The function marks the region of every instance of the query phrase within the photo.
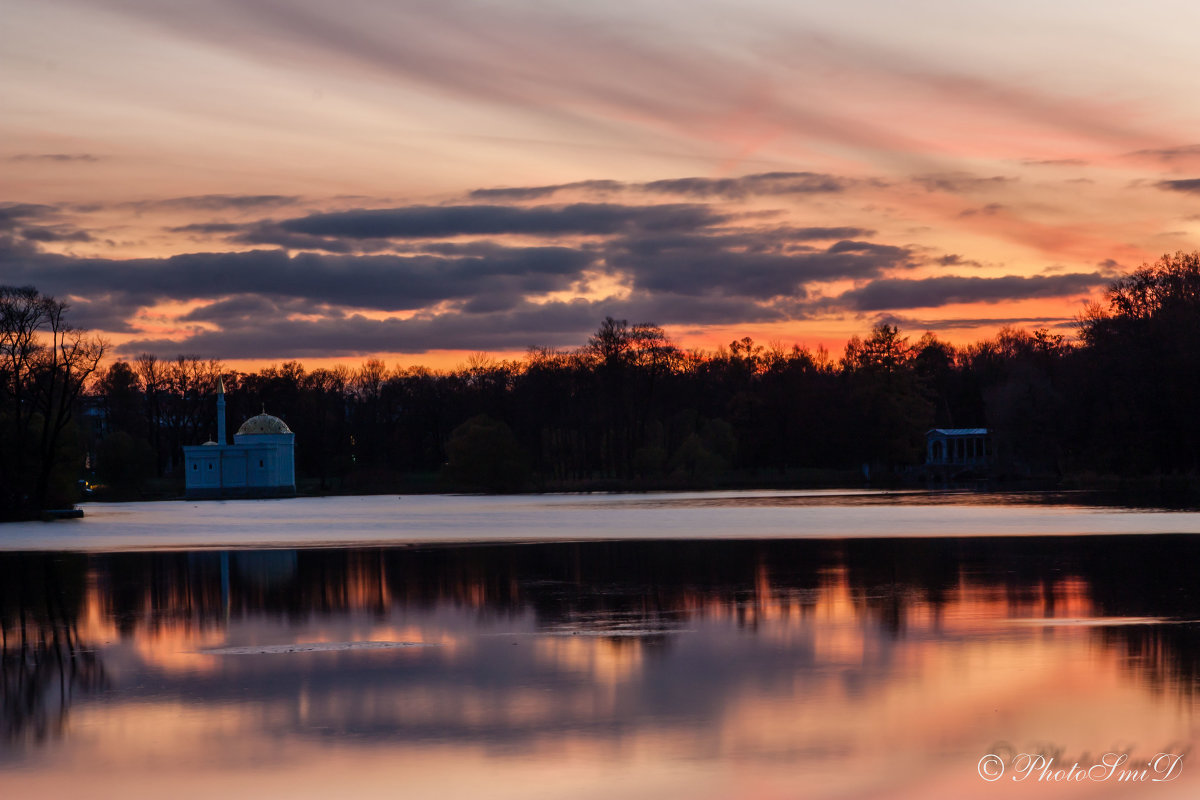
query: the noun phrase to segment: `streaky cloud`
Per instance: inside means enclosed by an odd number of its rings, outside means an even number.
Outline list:
[[[565,190],[582,190],[601,193],[611,193],[626,189],[630,184],[612,180],[588,180],[559,184],[530,187],[512,187],[482,188],[471,191],[468,196],[474,199],[495,201],[496,200],[512,200],[519,201],[545,198]]]
[[[1086,166],[1090,163],[1088,160],[1080,158],[1056,158],[1052,159],[1024,159],[1020,162],[1026,166],[1036,166],[1059,167],[1065,166],[1076,167]]]
[[[1075,318],[1041,316],[1035,317],[962,317],[939,319],[912,317],[898,314],[884,313],[876,316],[874,320],[875,324],[884,323],[907,329],[941,330],[946,329],[970,329],[990,327],[1019,326],[1033,326],[1059,329],[1073,327],[1077,324]]]
[[[622,191],[681,196],[700,199],[743,199],[755,196],[764,196],[820,194],[841,192],[860,181],[824,173],[806,172],[769,172],[728,178],[688,177],[637,183],[630,183],[608,180],[592,180],[540,186],[487,188],[474,190],[468,194],[472,199],[521,201],[545,198],[564,191],[581,190],[586,192],[609,193]],[[880,185],[880,181],[874,179],[873,184]]]
[[[982,263],[976,260],[966,258],[959,254],[944,254],[933,261],[940,266],[958,266],[983,267]]]
[[[212,235],[237,233],[245,229],[244,225],[236,223],[214,222],[210,223],[194,223],[181,226],[169,227],[165,229],[167,232],[174,233]]]
[[[992,176],[980,176],[965,172],[944,173],[913,176],[913,181],[928,191],[938,191],[956,194],[971,193],[1006,185],[1018,181],[1016,177],[998,175]]]
[[[58,207],[44,204],[16,203],[0,204],[0,233],[37,243],[85,242],[93,241],[91,234],[73,225],[62,222],[63,215]]]
[[[827,174],[807,172],[771,172],[724,179],[698,178],[668,179],[639,184],[638,188],[647,192],[675,194],[696,197],[716,197],[732,199],[740,199],[748,196],[827,193],[843,192],[850,181]]]
[[[572,205],[523,207],[500,205],[414,206],[385,209],[358,209],[349,211],[312,214],[283,221],[272,226],[284,232],[312,236],[363,239],[409,239],[502,234],[545,235],[607,235],[629,230],[693,229],[721,222],[728,217],[704,205],[676,204],[642,206],[599,203],[577,203]]]
[[[1200,157],[1200,144],[1191,144],[1172,147],[1152,148],[1133,151],[1127,155],[1133,157],[1150,157],[1168,163]]]
[[[1178,180],[1167,180],[1161,181],[1155,184],[1158,188],[1177,192],[1193,194],[1200,194],[1200,179],[1180,179]]]
[[[9,157],[8,161],[17,162],[40,162],[63,163],[94,163],[104,160],[105,157],[87,153],[44,153],[42,154],[19,154]]]
[[[539,294],[565,290],[598,261],[598,255],[573,248],[534,247],[500,249],[487,256],[446,257],[431,255],[407,256],[385,255],[346,256],[305,253],[290,255],[281,250],[258,250],[222,253],[191,253],[156,259],[119,260],[71,257],[11,248],[0,252],[0,270],[11,282],[35,284],[50,294],[105,295],[132,315],[137,308],[163,301],[216,300],[230,295],[255,294],[273,298],[300,298],[343,306],[392,312],[417,310],[445,301],[462,301],[487,293]]]
[[[56,225],[54,226],[36,226],[22,228],[20,233],[23,238],[30,241],[42,243],[73,242],[88,242],[93,241],[93,237],[86,231],[65,225]]]
[[[686,237],[676,240],[668,239],[630,240],[616,243],[605,259],[610,266],[633,277],[634,289],[693,297],[706,296],[748,297],[764,300],[780,297],[804,298],[808,293],[807,285],[816,282],[875,277],[888,270],[908,268],[915,265],[907,248],[856,242],[837,242],[825,249],[798,249],[790,252],[772,251],[765,252],[733,250],[720,246],[720,236],[709,239],[705,237]]]
[[[144,200],[121,203],[121,207],[140,212],[159,210],[220,211],[286,206],[298,204],[303,199],[298,196],[270,194],[250,195],[218,194],[207,194],[169,198]]]
[[[0,231],[12,231],[19,225],[29,220],[41,220],[56,217],[59,211],[57,207],[44,204],[22,203],[5,203],[0,205]]]
[[[1012,275],[992,278],[949,276],[918,279],[886,278],[875,280],[862,287],[845,292],[836,298],[835,303],[859,311],[934,307],[954,303],[989,303],[1045,297],[1060,297],[1088,292],[1108,282],[1111,278],[1099,272],[1027,277]]]

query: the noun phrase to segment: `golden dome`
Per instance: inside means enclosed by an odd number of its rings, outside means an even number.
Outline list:
[[[253,435],[286,434],[292,433],[289,427],[277,417],[264,413],[247,419],[239,428],[235,435]]]

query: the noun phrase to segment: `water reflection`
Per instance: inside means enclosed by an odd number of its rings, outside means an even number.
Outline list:
[[[69,708],[77,694],[86,695],[105,687],[106,680],[102,660],[80,635],[79,614],[86,588],[86,561],[83,557],[36,555],[18,559],[0,556],[0,740],[0,746],[43,741],[63,734]]]
[[[35,789],[114,763],[142,775],[149,762],[218,773],[271,766],[298,770],[350,760],[365,774],[397,769],[440,770],[443,756],[512,771],[513,780],[573,767],[559,778],[570,785],[602,764],[641,764],[621,796],[668,796],[701,787],[711,796],[746,796],[744,766],[754,765],[762,789],[815,793],[905,786],[918,795],[973,792],[976,760],[996,742],[1049,742],[1079,755],[1126,743],[1152,749],[1190,740],[1200,664],[1200,596],[1193,590],[1200,545],[1185,535],[1139,537],[804,541],[630,542],[373,549],[84,555],[0,554],[0,625],[3,629],[3,734],[0,784],[19,778]],[[488,782],[465,767],[455,780]]]

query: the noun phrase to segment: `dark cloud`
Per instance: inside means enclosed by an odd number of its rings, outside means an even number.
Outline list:
[[[669,246],[733,249],[740,248],[749,251],[777,250],[801,242],[871,236],[876,231],[855,227],[780,227],[714,231],[714,227],[731,221],[729,216],[718,214],[701,205],[630,206],[585,204],[565,207],[507,208],[504,214],[493,214],[494,206],[450,206],[451,214],[424,214],[440,207],[416,207],[418,214],[407,214],[408,209],[396,209],[377,216],[348,212],[325,219],[301,218],[244,225],[193,225],[171,230],[183,232],[222,233],[241,230],[229,239],[239,244],[280,246],[292,250],[317,250],[342,254],[387,251],[485,255],[502,246],[490,241],[398,241],[400,235],[435,229],[443,236],[491,231],[490,235],[619,235],[618,240],[659,250]],[[293,230],[298,227],[317,231]]]
[[[849,239],[858,237],[875,235],[876,231],[869,229],[850,227],[804,227],[800,228],[784,228],[778,229],[779,235],[795,240],[812,240]]]
[[[1165,162],[1170,162],[1192,158],[1200,156],[1200,144],[1193,144],[1164,148],[1144,149],[1130,153],[1129,156],[1155,158]]]
[[[299,203],[302,199],[297,196],[273,195],[242,195],[208,194],[200,195],[130,202],[121,205],[139,212],[154,210],[175,210],[208,211],[239,210],[287,206]]]
[[[959,213],[959,217],[969,217],[978,215],[985,216],[991,216],[996,214],[1005,209],[1004,205],[997,203],[990,203],[982,207],[965,209]]]
[[[849,185],[847,180],[826,174],[806,172],[772,172],[725,179],[693,178],[662,180],[637,185],[642,191],[675,194],[701,198],[716,197],[731,199],[740,199],[748,196],[826,193],[842,192]]]
[[[495,257],[514,252],[514,248],[491,240],[463,240],[461,241],[446,241],[391,244],[392,249],[401,250],[407,248],[409,252],[416,252],[449,256]]]
[[[50,294],[107,295],[131,313],[138,307],[165,300],[186,301],[252,293],[272,298],[300,298],[359,308],[392,311],[414,310],[445,301],[463,301],[489,293],[537,294],[565,290],[598,260],[596,254],[581,250],[557,247],[526,248],[498,248],[487,256],[343,256],[303,253],[291,256],[280,250],[185,254],[162,259],[115,260],[66,257],[43,253],[32,259],[27,252],[8,259],[0,252],[0,267],[9,282],[34,284]]]
[[[1075,158],[1063,158],[1061,159],[1047,159],[1043,160],[1029,159],[1024,159],[1021,163],[1027,166],[1085,166],[1091,163],[1083,159]]]
[[[84,297],[65,292],[59,292],[58,299],[66,299],[68,306],[67,316],[71,324],[78,328],[116,333],[128,333],[134,330],[129,323],[130,314],[134,309],[129,306],[124,297],[114,294],[100,294]]]
[[[611,180],[588,180],[561,184],[532,187],[508,187],[477,189],[468,194],[473,199],[494,201],[511,200],[519,201],[541,199],[566,190],[582,190],[600,193],[610,193],[627,189],[628,184]]]
[[[0,205],[0,232],[16,236],[29,242],[43,243],[76,242],[93,241],[90,234],[74,226],[59,221],[61,217],[60,209],[54,206],[41,204],[11,203]]]
[[[65,225],[50,226],[28,227],[21,229],[20,234],[26,240],[42,243],[69,242],[85,242],[92,241],[92,235],[80,229]]]
[[[271,298],[261,295],[239,295],[234,297],[202,305],[179,318],[184,322],[204,322],[225,326],[234,325],[243,326],[252,324],[256,321],[277,320],[293,314],[318,315],[330,318],[339,318],[345,316],[344,312],[326,303],[305,298]]]
[[[639,183],[626,183],[608,180],[597,180],[531,187],[507,187],[474,190],[469,196],[475,199],[520,201],[546,198],[561,191],[578,190],[605,193],[624,191],[687,196],[698,199],[710,198],[739,199],[755,196],[834,193],[843,191],[856,181],[828,174],[808,172],[770,172],[727,178],[690,177]]]
[[[39,204],[17,203],[0,204],[0,231],[9,232],[15,230],[21,225],[30,220],[42,220],[54,218],[58,215],[58,209],[54,206]]]
[[[853,241],[839,241],[825,249],[796,248],[788,252],[740,251],[722,247],[722,236],[673,239],[633,239],[616,243],[607,256],[608,265],[633,277],[634,289],[688,296],[713,296],[746,297],[764,300],[782,296],[803,297],[807,295],[806,284],[823,281],[874,277],[886,270],[911,267],[910,252],[904,248]]]
[[[236,233],[244,230],[246,226],[236,223],[214,222],[210,223],[197,223],[174,227],[164,229],[169,232],[178,233],[208,235],[215,235]]]
[[[183,341],[141,339],[125,346],[122,353],[183,351],[220,357],[290,357],[377,352],[579,345],[605,315],[681,325],[733,324],[796,319],[808,314],[809,283],[833,280],[866,279],[916,264],[909,249],[869,241],[872,231],[852,226],[744,227],[747,218],[722,214],[705,204],[578,204],[527,207],[492,205],[409,207],[317,214],[243,224],[215,221],[173,227],[169,232],[261,240],[293,248],[183,254],[167,258],[122,260],[74,257],[42,252],[0,259],[4,271],[47,292],[89,299],[79,305],[79,324],[123,332],[138,310],[164,301],[201,303],[178,321],[195,327]],[[632,287],[632,297],[618,301],[535,302],[531,299],[593,283],[595,274],[607,275]],[[456,239],[460,236],[588,237],[569,246],[516,247],[494,239]],[[11,219],[53,223],[54,208],[7,207]],[[374,320],[363,311],[416,314],[408,319]],[[388,248],[391,252],[370,255],[371,247]]]
[[[396,249],[388,239],[375,239],[327,237],[286,231],[277,223],[271,221],[234,227],[241,232],[229,235],[228,240],[233,243],[243,245],[280,247],[295,251],[321,251],[338,254],[370,253]]]
[[[360,209],[351,211],[313,214],[280,222],[272,226],[286,233],[332,238],[371,239],[439,238],[466,235],[609,235],[629,230],[691,229],[715,224],[727,218],[704,205],[676,204],[646,206],[590,203],[580,203],[562,206],[540,206],[529,208],[498,205],[438,206],[415,206],[386,209]]]
[[[348,254],[427,250],[426,245],[416,248],[403,242],[471,236],[646,236],[664,232],[693,232],[733,222],[734,218],[704,203],[633,204],[601,203],[525,206],[492,203],[475,205],[417,206],[315,213],[280,220],[272,219],[242,224],[217,220],[167,228],[168,232],[209,236],[226,236],[229,241],[242,245],[282,247],[290,250]],[[758,193],[834,191],[844,184],[841,178],[813,173],[766,173],[727,179],[691,178],[640,184],[623,184],[613,181],[584,181],[553,186],[477,190],[471,196],[520,200],[544,196],[569,187],[608,192],[619,188],[707,197],[726,197]],[[829,239],[851,239],[875,234],[872,230],[849,226],[811,226],[748,231],[743,247],[761,250],[769,240],[788,238],[794,242]],[[248,207],[268,201],[283,203],[297,199],[278,196],[247,196],[209,195],[153,202],[160,206],[181,207],[189,204],[204,211],[224,207]]]
[[[957,194],[969,193],[987,189],[991,189],[1019,180],[1015,177],[999,176],[984,177],[962,172],[945,173],[914,176],[913,181],[928,191],[939,191]]]
[[[901,261],[909,256],[909,251],[903,248],[886,245],[882,245],[861,241],[843,240],[835,243],[829,247],[828,253],[860,253],[876,255],[895,262]]]
[[[1200,194],[1200,179],[1183,179],[1179,180],[1165,180],[1154,184],[1159,188],[1172,191],[1195,194]]]
[[[51,153],[49,154],[20,154],[12,156],[8,160],[15,162],[46,162],[69,163],[93,163],[103,160],[103,157],[87,153],[70,154],[62,153]]]
[[[941,266],[959,266],[982,267],[982,264],[978,261],[965,258],[958,254],[947,254],[935,259],[935,263]]]
[[[66,241],[72,233],[53,206],[0,205],[0,226],[10,233],[0,244],[0,269],[8,281],[34,284],[47,293],[76,300],[73,321],[83,326],[125,332],[138,311],[166,301],[196,305],[177,322],[190,332],[180,341],[143,337],[122,346],[121,354],[186,352],[221,358],[284,358],[453,349],[520,349],[530,346],[579,346],[606,315],[680,326],[728,325],[801,319],[835,305],[861,311],[918,307],[917,295],[955,303],[962,294],[990,301],[1008,292],[1023,296],[1063,294],[1062,283],[1082,276],[1012,279],[1020,285],[902,280],[894,276],[928,261],[911,248],[873,241],[874,231],[856,226],[773,226],[773,215],[731,214],[705,202],[427,205],[317,213],[240,223],[204,216],[296,203],[298,198],[275,195],[206,195],[157,201],[155,207],[197,211],[201,221],[165,229],[172,234],[225,237],[230,242],[254,242],[256,249],[125,260],[77,257],[40,251],[24,236],[36,229],[43,242]],[[640,192],[727,199],[745,193],[838,191],[836,179],[812,173],[766,173],[730,179],[686,179],[631,185]],[[596,285],[599,274],[632,290],[625,298],[545,302],[545,296]],[[834,300],[814,298],[814,286],[833,281],[871,282]],[[513,246],[513,235],[566,243],[553,246]],[[614,182],[583,182],[572,186],[593,191],[613,190]],[[902,300],[878,305],[880,292]],[[380,320],[374,312],[407,316]],[[942,266],[965,263],[947,255]]]
[[[932,319],[912,317],[890,313],[877,315],[874,320],[875,324],[884,323],[907,329],[941,330],[950,329],[965,329],[1012,326],[1042,328],[1065,328],[1074,327],[1076,323],[1075,318],[1057,317],[1011,317],[997,318],[993,317]]]
[[[860,288],[848,291],[836,298],[836,303],[858,311],[934,307],[952,303],[984,302],[988,303],[1042,297],[1056,297],[1087,292],[1108,282],[1108,278],[1100,272],[1024,277],[1012,275],[994,278],[950,276],[920,279],[887,278],[875,280]]]

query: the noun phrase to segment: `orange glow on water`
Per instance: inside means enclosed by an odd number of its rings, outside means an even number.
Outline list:
[[[423,556],[420,570],[375,551],[354,551],[329,562],[283,552],[207,555],[189,566],[179,558],[161,562],[178,576],[168,582],[143,558],[142,590],[127,594],[133,577],[96,565],[85,576],[77,636],[102,661],[113,690],[101,701],[78,697],[58,738],[39,746],[48,768],[0,769],[3,785],[22,794],[72,791],[86,784],[90,796],[115,797],[132,785],[147,791],[169,786],[180,798],[205,797],[222,785],[257,788],[271,796],[325,796],[350,789],[368,795],[389,785],[500,797],[554,796],[613,797],[968,796],[981,790],[975,762],[997,748],[1049,747],[1066,766],[1123,745],[1138,754],[1192,740],[1194,698],[1181,683],[1148,681],[1146,671],[1173,658],[1163,645],[1132,660],[1127,645],[1104,631],[1159,629],[1159,619],[1104,617],[1093,583],[1072,572],[1004,582],[964,567],[946,576],[935,596],[908,581],[863,580],[862,564],[839,556],[822,568],[759,555],[736,585],[706,588],[685,579],[629,604],[600,592],[577,595],[585,604],[553,619],[542,617],[579,575],[548,595],[531,583],[460,554],[444,568]],[[1178,782],[1162,788],[1165,796],[1185,796],[1197,783],[1187,770]],[[987,791],[1017,798],[1032,788],[1009,781]],[[410,644],[395,650],[355,649],[355,642]],[[280,601],[292,609],[285,618],[264,609]],[[331,647],[287,651],[286,644]],[[1106,784],[1113,796],[1139,796]],[[800,566],[809,579],[788,578]]]

